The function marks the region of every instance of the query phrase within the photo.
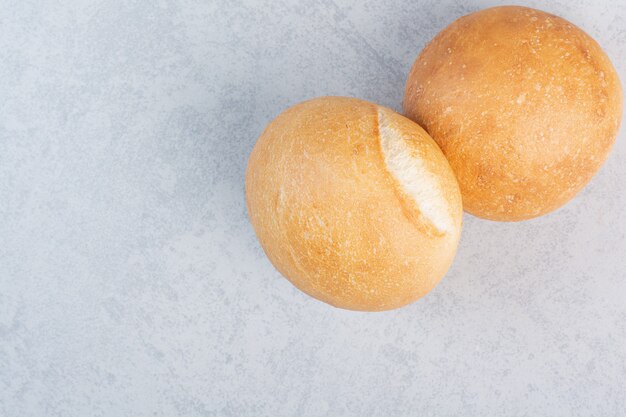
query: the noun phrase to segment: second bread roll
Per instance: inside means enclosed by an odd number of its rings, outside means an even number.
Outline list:
[[[492,220],[516,221],[539,216],[560,207],[582,189],[604,162],[614,142],[619,127],[622,110],[621,86],[615,69],[598,44],[580,29],[562,18],[540,11],[522,7],[507,6],[488,9],[462,17],[438,34],[425,48],[414,63],[407,81],[404,102],[405,114],[423,126],[441,147],[457,176],[462,193],[464,208],[472,214]]]
[[[362,100],[338,97],[323,97],[299,104],[287,110],[270,123],[258,140],[250,157],[246,174],[246,194],[249,216],[265,253],[277,269],[297,287],[312,296],[335,306],[348,309],[373,311],[397,308],[418,299],[432,289],[448,269],[455,254],[460,235],[462,216],[460,192],[452,171],[440,149],[420,126],[393,111]]]

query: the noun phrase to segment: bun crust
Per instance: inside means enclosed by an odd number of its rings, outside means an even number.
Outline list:
[[[580,29],[562,18],[534,9],[512,6],[486,9],[460,18],[437,35],[419,55],[409,74],[403,103],[405,114],[425,128],[442,149],[457,176],[462,193],[465,210],[477,216],[493,220],[514,221],[536,217],[556,209],[574,197],[600,168],[610,151],[619,129],[623,101],[620,80],[609,59],[596,42]]]
[[[273,265],[299,289],[320,300],[341,308],[372,311],[398,308],[420,298],[432,289],[449,268],[457,248],[461,230],[462,208],[459,188],[450,166],[438,147],[421,127],[393,111],[362,100],[340,97],[323,97],[296,105],[281,114],[267,126],[252,151],[246,173],[246,198],[250,219],[263,248]]]

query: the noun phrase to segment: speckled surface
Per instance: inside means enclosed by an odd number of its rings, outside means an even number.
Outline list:
[[[245,212],[242,177],[250,150],[266,123],[289,105],[321,94],[351,95],[399,109],[406,75],[417,53],[436,32],[462,14],[497,3],[489,1],[360,2],[313,0],[305,3],[268,1],[38,2],[0,0],[0,416],[425,416],[614,416],[626,414],[626,136],[623,129],[609,160],[587,188],[568,206],[541,219],[515,224],[492,223],[467,216],[459,253],[449,274],[428,297],[399,311],[371,314],[337,310],[301,294],[272,268],[259,247]],[[626,1],[526,2],[563,16],[588,31],[607,50],[623,81],[626,77]]]

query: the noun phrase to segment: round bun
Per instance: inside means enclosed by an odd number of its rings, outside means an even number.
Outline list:
[[[615,140],[619,127],[622,110],[622,93],[618,76],[609,59],[597,43],[580,29],[562,18],[530,8],[509,6],[486,9],[460,18],[437,35],[420,54],[410,71],[404,97],[404,113],[423,126],[443,150],[458,179],[465,209],[476,216],[499,221],[518,221],[542,215],[562,206],[579,192],[603,164]]]
[[[311,296],[337,307],[354,310],[377,311],[401,307],[423,296],[434,287],[450,266],[459,241],[462,218],[462,206],[459,188],[449,164],[435,143],[420,126],[389,109],[361,100],[339,97],[322,97],[296,105],[281,114],[267,126],[252,151],[246,173],[246,197],[249,216],[263,249],[274,266],[298,288]]]

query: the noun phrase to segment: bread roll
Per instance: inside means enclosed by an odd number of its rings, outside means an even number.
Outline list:
[[[460,18],[437,35],[419,55],[409,74],[404,97],[404,113],[425,128],[442,149],[456,174],[462,192],[464,208],[473,215],[493,220],[516,221],[536,217],[556,209],[571,199],[583,188],[604,162],[613,144],[619,128],[622,110],[622,93],[618,76],[609,59],[597,43],[580,29],[562,18],[531,8],[509,6],[486,9]]]
[[[397,308],[418,299],[432,289],[448,269],[454,256],[460,236],[462,213],[460,190],[448,163],[438,147],[421,127],[389,109],[361,100],[339,97],[323,97],[299,104],[285,111],[267,126],[252,151],[246,173],[246,198],[250,219],[263,248],[273,265],[300,290],[331,305],[347,309],[373,311]]]

